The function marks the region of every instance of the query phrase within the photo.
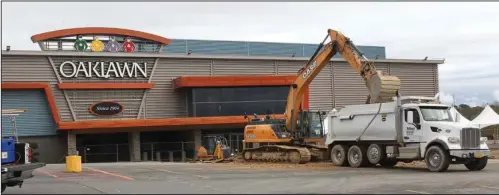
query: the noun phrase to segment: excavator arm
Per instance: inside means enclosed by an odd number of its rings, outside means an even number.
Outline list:
[[[359,73],[364,80],[369,92],[368,99],[372,100],[377,103],[386,101],[393,97],[400,87],[400,80],[394,76],[383,75],[381,71],[377,71],[373,62],[368,60],[358,48],[353,44],[349,38],[337,31],[329,29],[328,34],[307,63],[300,71],[297,77],[291,86],[287,99],[286,112],[285,110],[286,129],[294,131],[305,89],[309,86],[312,81],[329,62],[334,55],[338,52],[355,71]],[[332,39],[329,43],[324,44],[328,38]],[[364,60],[363,62],[360,57]]]

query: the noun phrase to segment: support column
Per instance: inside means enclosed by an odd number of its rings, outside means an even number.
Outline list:
[[[128,144],[129,142],[130,161],[133,162],[137,162],[141,161],[141,153],[140,155],[141,149],[140,136],[140,132],[129,132],[128,134],[129,140]]]
[[[194,145],[194,156],[196,160],[197,158],[197,150],[201,147],[202,143],[201,136],[202,138],[201,129],[195,129],[194,131],[193,129]]]
[[[72,131],[68,131],[67,139],[68,153],[67,151],[68,156],[72,155],[76,155],[77,154],[76,139],[76,134]]]

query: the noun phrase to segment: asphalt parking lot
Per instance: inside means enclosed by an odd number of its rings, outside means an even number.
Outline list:
[[[152,162],[132,163],[84,164],[83,173],[64,173],[64,164],[48,165],[34,172],[36,176],[26,181],[22,188],[13,187],[6,190],[5,194],[31,194],[35,193],[54,194],[99,194],[104,193],[123,194],[180,193],[184,194],[189,193],[217,194],[224,193],[393,193],[416,194],[451,193],[482,193],[495,194],[499,193],[499,160],[489,160],[489,164],[484,170],[476,172],[470,172],[462,165],[451,165],[449,172],[441,173],[432,173],[423,168],[415,165],[385,169],[377,167],[365,168],[359,168],[337,167],[327,164],[297,166],[293,165],[228,164],[188,163],[156,163]]]

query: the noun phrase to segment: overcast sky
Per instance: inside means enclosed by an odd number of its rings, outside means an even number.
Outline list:
[[[499,3],[317,3],[199,3],[195,2],[185,3],[129,3],[125,2],[103,3],[56,3],[24,3],[2,2],[2,49],[9,45],[14,49],[23,49],[38,50],[38,46],[30,42],[30,37],[35,34],[58,29],[91,26],[113,27],[133,29],[148,32],[170,38],[231,40],[309,43],[317,43],[323,40],[328,28],[338,29],[351,38],[358,45],[367,45],[386,46],[387,58],[423,59],[426,55],[430,58],[446,58],[445,63],[439,67],[440,90],[444,101],[452,101],[450,94],[455,94],[456,102],[478,105],[495,100],[499,101],[499,11]]]

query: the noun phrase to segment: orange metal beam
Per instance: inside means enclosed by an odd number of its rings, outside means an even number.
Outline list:
[[[170,39],[149,33],[132,30],[119,28],[97,27],[83,27],[81,28],[73,28],[58,30],[37,34],[32,36],[31,39],[33,43],[46,40],[48,39],[62,37],[79,35],[94,34],[102,34],[117,35],[130,36],[149,40],[161,43],[167,46],[171,41]]]
[[[58,129],[63,130],[93,129],[104,128],[114,128],[137,127],[149,127],[172,126],[187,126],[218,125],[243,124],[247,124],[247,119],[244,119],[244,116],[217,116],[215,117],[192,117],[176,118],[154,119],[140,119],[118,120],[99,120],[85,121],[63,122]],[[285,116],[282,114],[276,114],[275,117],[278,118],[282,118]]]
[[[182,76],[174,79],[174,88],[197,87],[223,87],[246,86],[270,86],[291,85],[296,77],[296,75],[264,75],[248,76],[238,75],[236,76]]]

